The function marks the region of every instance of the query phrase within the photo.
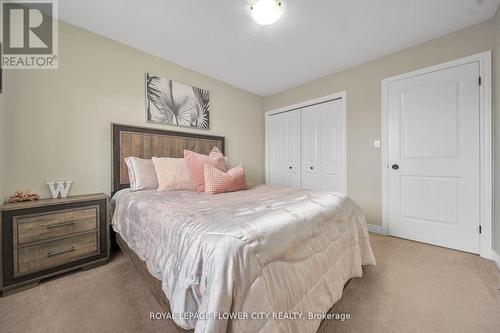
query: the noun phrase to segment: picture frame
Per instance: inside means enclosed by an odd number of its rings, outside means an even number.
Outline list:
[[[147,122],[162,124],[172,126],[186,127],[207,130],[210,128],[210,92],[204,89],[195,87],[150,73],[145,73],[146,112]]]

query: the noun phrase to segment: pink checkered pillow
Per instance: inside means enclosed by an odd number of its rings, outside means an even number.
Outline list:
[[[207,163],[204,166],[205,193],[213,194],[237,191],[246,189],[247,187],[244,168],[242,163],[226,172],[222,171],[211,165]]]
[[[194,191],[203,192],[204,190],[204,165],[209,164],[223,171],[227,171],[228,170],[225,159],[223,155],[217,147],[214,147],[208,156],[191,151],[187,150],[184,150],[184,157],[193,187]]]

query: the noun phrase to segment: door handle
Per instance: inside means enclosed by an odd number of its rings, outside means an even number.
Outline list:
[[[68,222],[64,222],[55,224],[47,225],[46,228],[49,229],[61,227],[66,226],[72,225],[76,222],[74,221],[66,221]]]
[[[51,252],[47,253],[47,257],[50,257],[66,253],[70,252],[75,251],[75,247],[71,247],[71,248],[59,251],[53,252]]]
[[[399,165],[397,164],[393,164],[392,167],[393,170],[398,170],[399,169]]]

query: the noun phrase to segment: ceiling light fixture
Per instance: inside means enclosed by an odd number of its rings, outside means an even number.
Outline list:
[[[251,11],[252,17],[258,24],[263,25],[268,25],[272,24],[278,20],[281,16],[283,11],[283,2],[276,0],[258,0],[250,7]]]

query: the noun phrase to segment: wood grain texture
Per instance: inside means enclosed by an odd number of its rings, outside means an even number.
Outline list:
[[[106,263],[109,259],[110,239],[109,234],[108,215],[109,197],[104,194],[89,195],[70,197],[62,199],[47,199],[31,202],[8,204],[0,207],[1,252],[0,269],[1,274],[0,295],[48,277],[79,268],[89,268],[95,265]]]
[[[56,205],[66,204],[96,200],[101,200],[109,198],[106,194],[102,193],[97,193],[95,194],[91,194],[71,196],[64,198],[55,198],[57,199],[50,198],[46,198],[35,201],[24,202],[16,203],[8,203],[0,206],[0,211],[6,211],[24,209],[30,209],[38,207],[44,207]]]
[[[98,206],[93,207],[73,210],[66,210],[54,213],[46,213],[23,216],[16,216],[13,221],[15,233],[17,230],[17,244],[19,245],[30,242],[44,240],[57,237],[74,234],[79,232],[93,230],[97,229]]]
[[[128,171],[124,159],[131,156],[141,158],[149,159],[154,156],[159,157],[168,157],[181,158],[185,149],[194,151],[203,154],[209,154],[214,147],[218,147],[224,154],[224,137],[180,132],[176,132],[150,128],[137,127],[125,125],[112,124],[112,187],[112,193],[124,188],[129,187],[129,182]]]
[[[39,271],[48,268],[57,266],[79,258],[83,258],[90,255],[97,254],[98,250],[97,233],[93,232],[69,238],[39,244],[20,248],[14,251],[14,256],[17,252],[17,264],[14,268],[14,275],[17,276]]]

